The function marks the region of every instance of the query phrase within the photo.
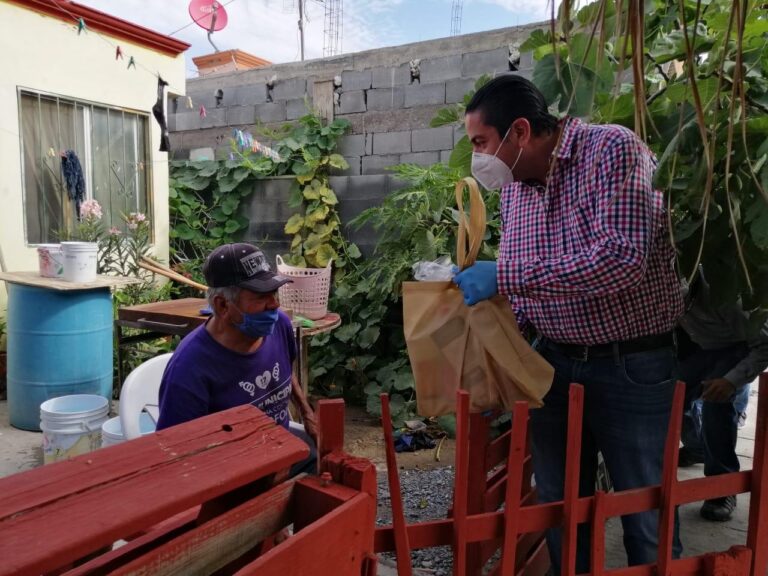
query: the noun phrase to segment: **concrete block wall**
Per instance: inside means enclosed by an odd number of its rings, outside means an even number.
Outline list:
[[[351,124],[350,132],[340,140],[339,151],[349,163],[349,169],[337,172],[333,183],[345,187],[343,195],[336,189],[344,222],[371,202],[378,201],[398,186],[388,168],[401,163],[428,165],[447,161],[454,146],[463,133],[460,127],[446,126],[432,129],[429,122],[441,108],[460,102],[482,74],[495,75],[510,70],[510,46],[522,43],[533,29],[543,27],[538,24],[454,37],[310,61],[274,65],[266,68],[213,75],[187,80],[187,94],[194,101],[191,110],[180,97],[170,109],[172,158],[181,159],[206,155],[226,159],[230,150],[229,139],[234,128],[249,130],[258,138],[260,127],[274,128],[303,116],[309,107],[320,104],[313,101],[315,83],[341,79],[333,101],[322,107],[333,110],[335,118],[346,118]],[[270,211],[265,203],[286,203],[288,186],[282,182],[253,197],[248,215],[253,222],[246,237],[255,241],[268,236],[277,248],[287,241],[277,221],[263,219],[283,216],[282,212]],[[517,66],[519,73],[531,77],[532,62],[528,53]],[[409,61],[419,58],[419,79],[412,79]],[[199,117],[200,104],[206,107],[206,118]]]

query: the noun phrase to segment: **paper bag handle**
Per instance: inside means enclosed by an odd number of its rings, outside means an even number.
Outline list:
[[[470,177],[466,177],[456,182],[455,193],[458,211],[457,256],[457,265],[462,270],[474,264],[485,236],[486,224],[486,208],[478,186],[475,180]],[[463,193],[465,187],[469,189],[470,213],[468,219],[464,210]]]

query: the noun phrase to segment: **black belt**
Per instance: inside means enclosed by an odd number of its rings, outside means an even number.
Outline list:
[[[642,352],[675,345],[675,339],[672,331],[665,333],[640,337],[629,340],[593,345],[584,345],[561,343],[545,338],[543,347],[548,347],[561,353],[567,357],[585,362],[591,358],[610,357],[616,355],[621,355]]]

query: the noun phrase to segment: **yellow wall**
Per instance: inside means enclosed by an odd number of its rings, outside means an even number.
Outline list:
[[[27,245],[25,236],[22,186],[18,87],[149,113],[157,95],[157,79],[152,72],[158,72],[170,85],[168,91],[183,95],[185,88],[185,66],[183,54],[173,57],[94,31],[77,34],[76,24],[40,14],[0,0],[0,243],[8,271],[37,270],[37,254],[35,248]],[[153,164],[152,177],[155,253],[159,259],[168,261],[168,153],[159,152],[160,128],[152,116],[148,123],[151,127],[150,152]],[[0,288],[0,316],[4,316],[7,295],[4,286]],[[121,47],[125,60],[115,60],[115,50],[104,38]],[[132,54],[139,66],[127,70],[128,59]]]

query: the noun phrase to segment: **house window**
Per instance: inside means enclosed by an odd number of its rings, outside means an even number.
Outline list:
[[[73,150],[80,161],[85,183],[85,199],[95,199],[101,204],[103,211],[103,222],[106,228],[113,227],[124,230],[121,213],[142,212],[151,218],[149,197],[151,164],[148,149],[149,128],[147,115],[51,95],[20,91],[20,118],[22,133],[23,186],[27,243],[31,244],[55,242],[77,222],[76,202],[70,198],[62,174],[62,153]]]

